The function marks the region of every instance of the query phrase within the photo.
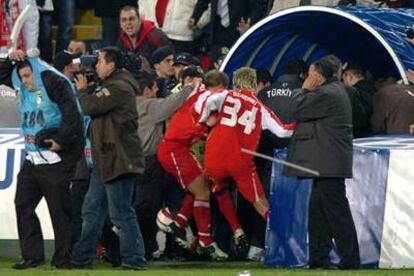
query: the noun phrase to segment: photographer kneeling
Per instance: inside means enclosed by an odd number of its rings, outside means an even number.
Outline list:
[[[124,65],[124,59],[120,50],[115,47],[104,47],[99,53],[96,69],[102,85],[93,93],[88,93],[88,81],[83,75],[79,75],[74,79],[78,90],[78,98],[85,115],[89,115],[92,119],[90,127],[93,167],[89,189],[86,195],[83,207],[83,221],[81,237],[74,246],[72,253],[72,263],[77,267],[91,266],[95,255],[95,251],[108,211],[112,223],[120,238],[121,266],[126,269],[140,270],[145,268],[146,264],[143,240],[138,226],[135,212],[132,206],[133,194],[137,175],[143,172],[144,166],[141,144],[137,131],[138,126],[137,122],[138,117],[135,102],[135,93],[139,87],[131,73],[123,69]]]

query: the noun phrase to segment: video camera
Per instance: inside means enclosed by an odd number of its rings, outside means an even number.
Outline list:
[[[92,55],[84,55],[80,57],[80,70],[74,72],[74,76],[81,74],[85,75],[87,79],[88,83],[93,82],[98,82],[99,79],[96,72],[95,67],[97,63],[98,59],[98,52],[94,52],[96,53]],[[123,53],[124,68],[129,71],[135,76],[139,74],[142,66],[142,60],[139,55],[132,52]]]
[[[89,83],[93,82],[97,82],[100,80],[99,79],[95,70],[95,68],[97,61],[97,55],[84,55],[79,58],[80,62],[80,66],[79,70],[74,72],[75,77],[80,74],[84,75]]]

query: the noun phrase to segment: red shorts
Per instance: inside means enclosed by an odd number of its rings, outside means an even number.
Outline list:
[[[175,178],[183,189],[187,189],[196,177],[200,176],[203,172],[202,168],[190,148],[176,143],[168,142],[164,140],[160,143],[157,154],[158,159],[163,168],[170,174],[175,177]]]
[[[216,159],[217,161],[208,160],[206,157],[205,162],[205,168],[208,175],[213,182],[212,188],[214,193],[215,190],[219,191],[221,187],[227,185],[228,180],[232,179],[235,181],[237,188],[246,200],[253,203],[257,201],[260,197],[264,195],[264,190],[260,180],[256,171],[256,168],[252,161],[248,161],[242,160],[237,156],[232,163],[226,162],[228,163],[224,164],[217,160],[221,159]]]

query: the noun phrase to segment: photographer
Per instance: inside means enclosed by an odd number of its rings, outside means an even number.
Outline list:
[[[100,50],[96,67],[96,71],[102,82],[101,88],[91,95],[87,90],[88,86],[87,79],[82,75],[78,75],[75,81],[78,91],[78,97],[84,114],[93,118],[90,127],[93,163],[94,167],[92,171],[89,189],[86,196],[83,208],[83,218],[82,233],[79,240],[74,246],[72,253],[72,263],[77,267],[91,266],[106,215],[108,212],[115,230],[120,233],[121,266],[126,269],[145,270],[146,264],[143,241],[132,204],[133,194],[137,175],[144,171],[144,163],[140,140],[138,136],[138,116],[135,104],[135,93],[139,87],[131,73],[123,69],[124,65],[124,59],[120,50],[115,47],[106,47]]]
[[[42,232],[35,210],[42,197],[45,197],[49,210],[55,235],[55,251],[52,261],[52,266],[59,268],[68,268],[70,264],[69,254],[71,243],[70,223],[71,219],[71,202],[69,192],[69,184],[74,171],[75,165],[82,153],[84,143],[83,139],[81,118],[77,107],[72,84],[67,78],[37,58],[25,58],[25,54],[19,50],[12,52],[2,66],[12,69],[13,65],[11,60],[18,61],[12,74],[12,81],[15,89],[19,90],[20,98],[21,127],[25,140],[26,159],[18,175],[15,202],[19,237],[23,260],[12,267],[16,269],[24,269],[41,265],[45,261]]]

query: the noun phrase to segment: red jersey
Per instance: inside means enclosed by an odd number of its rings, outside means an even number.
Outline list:
[[[283,124],[277,116],[260,102],[252,91],[245,91],[231,91],[224,93],[210,95],[205,102],[199,122],[206,122],[212,111],[219,111],[216,125],[211,132],[207,140],[206,159],[207,157],[207,151],[215,156],[221,156],[222,159],[229,155],[224,154],[224,152],[240,154],[240,149],[243,148],[256,151],[262,131],[267,129],[277,136],[282,137],[290,137],[296,124],[291,124],[287,125]],[[242,154],[243,158],[250,160],[254,157],[250,155]]]
[[[201,110],[203,103],[210,95],[224,91],[222,89],[213,91],[213,92],[201,89],[192,95],[190,95],[186,102],[178,109],[172,117],[168,128],[164,136],[164,141],[169,141],[176,142],[189,147],[198,141],[205,138],[207,129],[206,125],[199,123]]]

